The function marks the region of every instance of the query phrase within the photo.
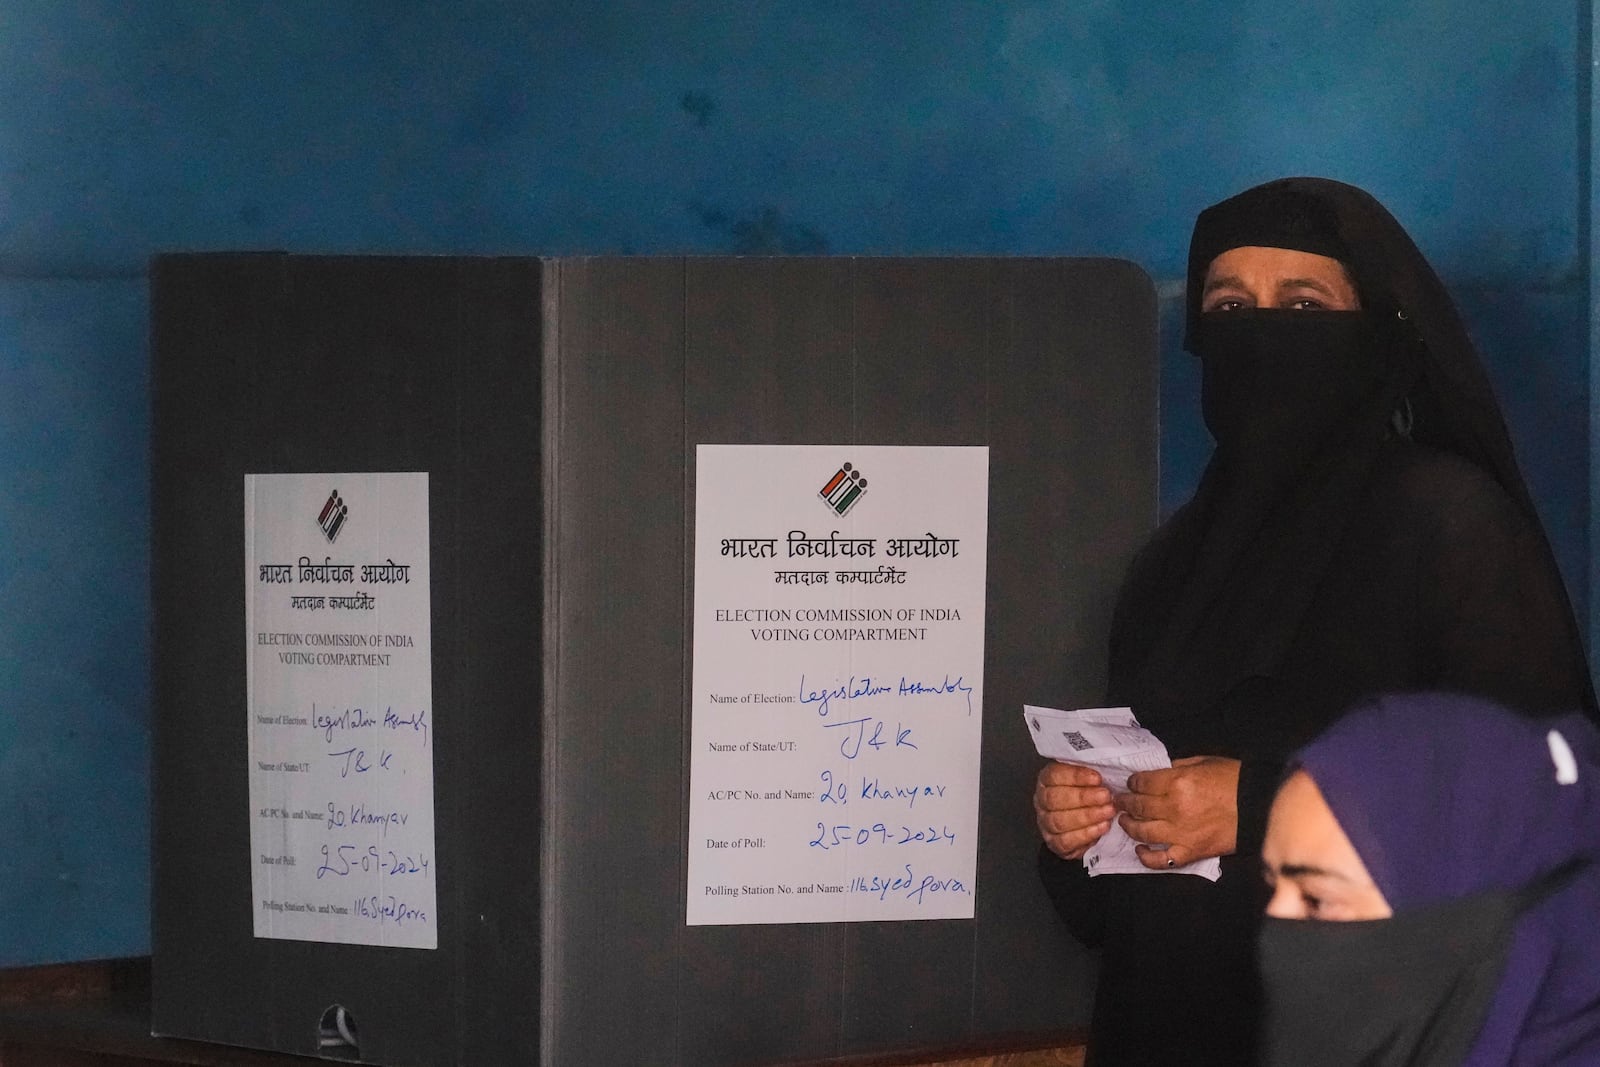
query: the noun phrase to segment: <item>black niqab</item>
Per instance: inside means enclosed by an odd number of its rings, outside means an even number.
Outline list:
[[[1507,429],[1488,378],[1448,292],[1405,230],[1378,201],[1359,188],[1327,179],[1289,177],[1256,187],[1202,211],[1196,222],[1188,259],[1186,301],[1186,347],[1192,349],[1200,322],[1203,284],[1210,262],[1225,250],[1250,245],[1287,248],[1329,256],[1344,264],[1361,296],[1363,309],[1378,320],[1395,322],[1396,344],[1403,338],[1415,344],[1421,379],[1413,402],[1423,402],[1414,439],[1458,455],[1489,473],[1534,522],[1538,518],[1516,462]]]
[[[1492,476],[1537,532],[1541,528],[1488,380],[1447,292],[1407,234],[1376,200],[1355,187],[1322,179],[1294,178],[1259,186],[1205,210],[1196,222],[1188,263],[1185,346],[1202,360],[1204,415],[1218,445],[1194,499],[1163,529],[1141,559],[1119,606],[1111,667],[1112,700],[1132,705],[1177,754],[1218,750],[1213,709],[1228,693],[1274,674],[1322,583],[1381,454],[1396,433],[1396,411],[1405,410],[1413,440],[1455,454]],[[1206,269],[1218,254],[1244,245],[1286,248],[1334,257],[1344,264],[1361,298],[1361,312],[1247,311],[1201,314]],[[1568,607],[1566,640],[1581,650]],[[1540,547],[1553,575],[1555,561],[1540,533]]]

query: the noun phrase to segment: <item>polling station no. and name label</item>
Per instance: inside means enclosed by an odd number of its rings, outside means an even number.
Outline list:
[[[245,475],[246,630],[252,887],[255,937],[429,949],[437,948],[437,877],[434,841],[428,474],[420,473]]]
[[[975,908],[987,533],[988,449],[979,447],[698,446],[696,472],[694,633],[687,923],[705,925],[971,918]]]

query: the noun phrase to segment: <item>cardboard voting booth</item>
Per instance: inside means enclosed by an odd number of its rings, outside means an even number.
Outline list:
[[[1156,307],[1150,281],[1131,263],[1093,259],[309,257],[270,253],[157,256],[152,272],[155,726],[154,1023],[157,1033],[366,1063],[772,1064],[968,1045],[1085,1024],[1093,962],[1063,931],[1036,881],[1031,789],[1039,762],[1019,715],[1024,703],[1086,707],[1103,696],[1106,636],[1118,581],[1156,519]]]

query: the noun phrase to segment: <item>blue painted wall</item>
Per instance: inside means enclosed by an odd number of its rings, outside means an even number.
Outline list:
[[[504,3],[5,0],[0,6],[0,673],[0,965],[146,952],[148,947],[147,439],[145,261],[154,250],[245,248],[371,252],[1113,253],[1139,261],[1162,283],[1170,328],[1189,224],[1198,208],[1254,182],[1287,173],[1323,173],[1369,187],[1406,223],[1454,288],[1489,358],[1529,474],[1581,611],[1588,605],[1588,422],[1587,5],[1551,2],[1514,18],[1490,0],[1348,0],[1321,13],[1261,0],[1157,6],[1099,0],[1011,3]],[[1166,334],[1163,504],[1186,497],[1209,447],[1195,411],[1195,372]]]

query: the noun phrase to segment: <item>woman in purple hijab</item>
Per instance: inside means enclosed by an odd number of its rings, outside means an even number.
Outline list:
[[[1571,1065],[1600,1063],[1600,732],[1580,714],[1533,721],[1479,699],[1452,694],[1387,696],[1358,709],[1298,753],[1272,807],[1262,861],[1273,894],[1258,944],[1268,1012],[1263,1030],[1264,1062],[1270,1065]]]

